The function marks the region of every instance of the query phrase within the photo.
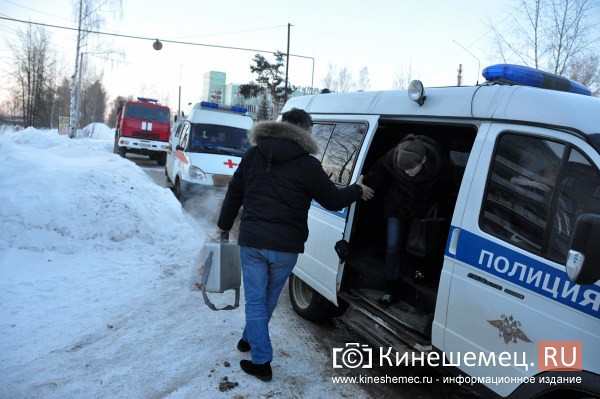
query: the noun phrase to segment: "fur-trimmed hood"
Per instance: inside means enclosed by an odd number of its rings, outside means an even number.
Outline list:
[[[267,121],[257,123],[250,131],[248,135],[249,140],[252,145],[256,145],[261,152],[266,155],[271,155],[276,160],[282,160],[294,158],[304,153],[315,154],[319,151],[318,145],[309,132],[298,126],[287,122],[280,122]]]

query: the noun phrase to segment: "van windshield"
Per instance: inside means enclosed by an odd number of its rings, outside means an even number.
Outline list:
[[[126,117],[146,120],[151,121],[165,122],[165,123],[169,122],[169,111],[164,108],[149,107],[149,106],[133,104],[127,104],[125,113]]]
[[[247,136],[248,131],[245,129],[228,126],[215,125],[211,124],[191,124],[190,152],[218,153],[241,156],[250,146]]]

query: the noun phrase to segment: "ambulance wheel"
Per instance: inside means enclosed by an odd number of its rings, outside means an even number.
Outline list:
[[[346,311],[348,305],[344,302],[340,302],[340,307],[336,306],[309,286],[299,278],[292,274],[288,283],[290,300],[293,308],[299,315],[308,320],[316,322],[329,320],[332,318],[340,316]]]
[[[177,177],[176,176],[175,182],[173,186],[173,192],[175,196],[180,202],[182,204],[184,204],[185,200],[184,196],[183,196],[181,188],[180,179]]]

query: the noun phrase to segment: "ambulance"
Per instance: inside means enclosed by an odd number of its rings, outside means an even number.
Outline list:
[[[171,187],[176,195],[182,202],[194,196],[201,196],[210,192],[222,197],[232,176],[240,162],[242,156],[249,147],[247,136],[248,131],[253,125],[253,119],[247,115],[247,109],[243,107],[231,106],[205,101],[194,104],[186,118],[178,122],[177,130],[170,137],[165,168],[167,187]]]
[[[343,315],[344,322],[361,335],[368,344],[348,343],[346,348],[333,348],[333,368],[420,365],[445,366],[456,372],[448,381],[476,386],[487,397],[534,398],[584,398],[600,396],[600,100],[579,83],[519,65],[499,64],[484,69],[485,83],[472,87],[425,88],[420,81],[412,81],[407,91],[360,92],[293,97],[284,105],[283,112],[297,107],[310,113],[314,121],[312,133],[321,148],[317,156],[333,182],[342,187],[353,183],[408,134],[425,135],[437,142],[448,164],[448,178],[437,192],[437,219],[446,221],[440,239],[425,243],[433,251],[419,256],[413,252],[402,266],[401,300],[388,306],[378,303],[385,287],[386,225],[383,203],[387,188],[378,188],[374,198],[331,213],[314,201],[308,214],[309,237],[288,284],[293,310],[308,320],[317,321]],[[350,360],[373,360],[359,365]]]

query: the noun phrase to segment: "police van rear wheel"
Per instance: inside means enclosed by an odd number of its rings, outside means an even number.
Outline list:
[[[288,282],[290,301],[295,311],[304,318],[311,321],[323,321],[340,316],[345,312],[348,304],[342,303],[337,307],[309,286],[299,278],[292,274]]]

